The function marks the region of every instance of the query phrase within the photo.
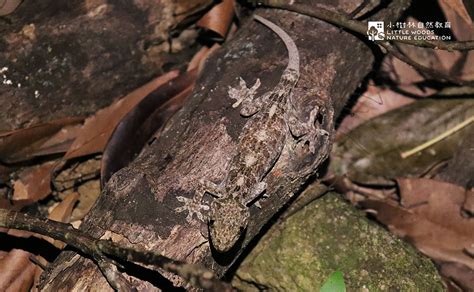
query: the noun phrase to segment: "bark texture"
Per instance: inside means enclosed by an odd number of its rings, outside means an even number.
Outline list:
[[[162,1],[158,4],[152,0],[131,1],[79,0],[61,1],[45,0],[43,1],[25,1],[11,14],[0,18],[0,109],[0,131],[15,129],[70,116],[86,116],[111,103],[114,98],[120,97],[173,67],[183,64],[182,59],[187,60],[195,48],[188,44],[195,43],[195,35],[186,34],[176,38],[174,42],[174,54],[170,54],[169,43],[170,31],[191,15],[208,7],[212,0],[194,1]]]
[[[114,235],[125,243],[142,247],[160,252],[169,257],[195,263],[201,263],[222,276],[265,225],[291,198],[291,194],[297,192],[310,176],[315,175],[318,168],[329,153],[334,130],[334,118],[340,111],[349,97],[372,67],[373,56],[369,47],[358,38],[331,25],[306,16],[291,12],[267,9],[258,9],[257,13],[273,21],[290,34],[299,48],[301,59],[301,78],[293,92],[298,108],[308,116],[315,105],[322,108],[317,122],[332,135],[329,139],[320,139],[316,154],[309,153],[306,145],[294,144],[285,148],[277,163],[267,177],[269,198],[261,202],[262,208],[251,207],[251,219],[245,235],[237,247],[225,254],[218,254],[208,245],[206,225],[196,219],[191,225],[185,219],[186,213],[177,213],[173,210],[182,204],[175,199],[179,195],[193,197],[196,182],[202,178],[218,183],[223,179],[228,163],[234,153],[240,131],[248,119],[242,118],[237,110],[231,107],[232,102],[227,95],[228,86],[237,86],[239,76],[252,85],[258,77],[263,81],[259,93],[264,93],[275,86],[287,62],[287,52],[282,42],[268,29],[248,19],[243,19],[242,27],[234,39],[230,41],[209,60],[191,98],[180,112],[174,117],[158,139],[149,145],[132,164],[116,173],[110,180],[95,206],[82,225],[82,229],[97,237]],[[42,289],[46,290],[91,288],[106,289],[108,285],[92,261],[72,252],[64,252],[46,274]],[[128,271],[138,289],[153,289],[153,285],[163,288],[184,284],[176,277],[166,275],[170,281],[136,267]],[[357,1],[341,1],[335,8],[349,12],[357,6]],[[210,197],[206,195],[205,200],[209,203]],[[332,3],[324,7],[337,5]]]

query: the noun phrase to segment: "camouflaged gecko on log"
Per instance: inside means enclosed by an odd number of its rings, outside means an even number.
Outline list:
[[[193,214],[197,215],[198,219],[205,221],[202,211],[209,211],[208,219],[209,229],[212,244],[218,252],[225,252],[231,249],[243,233],[247,225],[249,217],[249,205],[254,204],[259,207],[257,200],[266,190],[265,178],[277,161],[284,147],[288,134],[299,142],[304,143],[308,142],[310,151],[314,154],[315,150],[314,144],[319,135],[329,135],[326,131],[319,129],[314,125],[318,109],[316,108],[311,112],[309,120],[305,122],[301,122],[291,103],[291,92],[299,80],[299,52],[294,42],[288,34],[275,24],[259,16],[254,16],[256,20],[269,28],[282,39],[289,53],[289,60],[279,82],[275,88],[261,96],[255,97],[257,89],[261,86],[259,78],[251,88],[246,87],[246,83],[241,77],[239,88],[230,88],[228,92],[231,98],[236,99],[233,108],[242,105],[240,113],[243,117],[249,118],[238,139],[237,151],[231,161],[224,181],[219,185],[206,181],[201,181],[193,200],[180,196],[176,198],[185,204],[181,207],[175,208],[177,212],[189,211],[187,220],[191,222]],[[209,193],[216,198],[212,202],[210,207],[201,203],[205,193]]]

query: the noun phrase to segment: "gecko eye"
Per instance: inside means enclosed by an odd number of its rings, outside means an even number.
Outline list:
[[[215,221],[216,220],[210,219],[209,221],[209,225],[212,226],[214,225]]]

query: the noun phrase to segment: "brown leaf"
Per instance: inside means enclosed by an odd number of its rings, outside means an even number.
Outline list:
[[[36,156],[36,152],[40,150],[43,144],[47,143],[48,140],[59,132],[65,127],[81,123],[85,119],[81,117],[69,117],[56,120],[50,122],[33,126],[28,128],[0,133],[0,161],[11,163],[30,159]]]
[[[389,111],[408,104],[415,100],[389,89],[382,89],[373,85],[369,85],[367,91],[363,94],[360,97],[352,108],[351,113],[344,118],[337,130],[337,137],[349,132],[356,127],[364,122]]]
[[[216,38],[220,41],[224,40],[231,25],[234,14],[234,0],[223,0],[222,2],[216,5],[208,12],[198,21],[197,26],[213,32],[219,37]]]
[[[474,270],[470,269],[466,266],[455,263],[444,262],[440,264],[440,273],[446,277],[452,280],[456,285],[460,287],[465,291],[471,291],[474,286]]]
[[[470,216],[473,216],[474,214],[474,189],[471,189],[466,192],[465,200],[463,204],[463,210],[467,212]]]
[[[13,249],[5,256],[0,259],[0,291],[29,291],[30,287],[32,286],[36,265],[31,262],[30,259],[31,253],[21,250]]]
[[[159,87],[153,92],[138,103],[119,123],[109,140],[103,153],[101,169],[101,182],[102,186],[106,183],[113,173],[126,166],[136,155],[157,130],[163,127],[166,122],[182,105],[193,89],[196,78],[196,70],[191,70],[180,75]]]
[[[446,18],[451,24],[451,30],[456,37],[460,41],[468,41],[474,39],[474,26],[472,20],[467,11],[462,0],[438,0],[441,8]],[[470,80],[474,79],[474,51],[467,51],[469,52],[464,52],[465,56],[463,63],[461,74],[461,78],[464,80]],[[438,50],[437,53],[441,58],[444,53],[445,56],[449,52],[442,53]]]
[[[203,66],[208,57],[216,50],[221,47],[220,46],[220,45],[216,43],[211,48],[207,47],[202,47],[193,57],[189,63],[187,69],[187,71],[191,71],[197,68],[198,72],[198,75],[202,70]]]
[[[28,200],[34,202],[41,200],[47,197],[51,192],[50,183],[51,185],[51,174],[56,162],[47,162],[40,165],[36,165],[28,168],[19,173],[19,178],[13,184],[14,191],[13,196],[13,200]]]
[[[69,159],[86,155],[102,152],[109,138],[119,121],[147,95],[161,85],[167,82],[178,75],[179,71],[175,70],[158,77],[139,88],[133,91],[104,109],[100,110],[93,116],[87,118],[78,136],[65,155],[63,159]]]
[[[444,12],[447,19],[451,21],[455,19],[459,18],[468,25],[472,25],[472,20],[469,14],[466,9],[462,0],[439,0],[439,3],[443,12]],[[455,17],[453,14],[454,12],[456,15]]]
[[[362,203],[363,208],[375,210],[377,219],[386,225],[392,232],[409,240],[421,251],[435,260],[460,263],[474,270],[474,260],[464,252],[474,243],[474,220],[465,218],[461,214],[461,207],[465,199],[466,190],[456,185],[428,179],[398,179],[400,194],[405,206],[413,206],[409,208],[404,208],[392,200],[381,201],[369,200]]]
[[[6,15],[11,13],[21,4],[22,0],[0,0],[0,16]]]

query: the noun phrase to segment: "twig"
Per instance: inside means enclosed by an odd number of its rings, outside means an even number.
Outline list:
[[[132,261],[155,266],[160,268],[168,272],[176,274],[184,279],[194,286],[209,291],[233,291],[232,287],[228,284],[219,280],[213,272],[201,266],[171,259],[157,253],[128,248],[108,240],[104,240],[96,239],[74,228],[69,224],[54,221],[47,219],[41,219],[18,212],[4,209],[0,209],[0,227],[11,228],[25,230],[45,235],[64,242],[84,254],[89,256],[95,260],[102,272],[114,289],[122,291],[125,290],[133,290],[132,286],[117,269],[116,265],[107,255],[116,257],[128,261]]]
[[[411,66],[428,75],[438,80],[445,81],[460,85],[466,85],[464,86],[470,85],[470,86],[474,85],[474,81],[466,81],[455,77],[451,77],[450,75],[444,73],[425,66],[419,63],[408,57],[399,51],[388,42],[383,42],[378,44],[386,49],[388,53],[392,54],[395,57]]]
[[[254,4],[258,4],[274,8],[283,9],[314,17],[340,27],[362,35],[366,37],[367,31],[367,23],[363,21],[352,20],[348,15],[346,15],[328,10],[319,6],[316,8],[308,4],[291,4],[290,1],[274,0],[265,0],[263,1],[248,1]],[[416,40],[408,40],[401,39],[392,41],[415,46],[441,50],[454,51],[454,50],[461,51],[474,50],[474,41],[454,41],[450,42],[438,41]]]
[[[471,117],[459,124],[451,128],[430,140],[410,150],[401,153],[401,157],[404,159],[414,154],[427,148],[444,139],[456,132],[467,126],[471,123],[474,122],[474,116],[471,116]]]
[[[307,4],[292,4],[279,0],[268,0],[264,1],[248,1],[254,3],[274,8],[287,10],[314,17],[348,30],[365,36],[367,33],[367,23],[365,22],[352,19],[351,14],[347,15],[331,11],[320,7],[314,8]],[[390,53],[397,58],[424,73],[434,78],[439,79],[461,85],[474,85],[473,81],[466,81],[459,78],[453,77],[428,67],[422,65],[397,51],[388,41],[375,41],[375,43],[383,47]],[[451,51],[456,50],[461,51],[474,50],[474,41],[452,42],[418,40],[392,40],[392,42],[396,42],[421,47]],[[397,1],[392,1],[391,6],[386,9],[398,9],[407,5],[410,1],[402,0]]]

